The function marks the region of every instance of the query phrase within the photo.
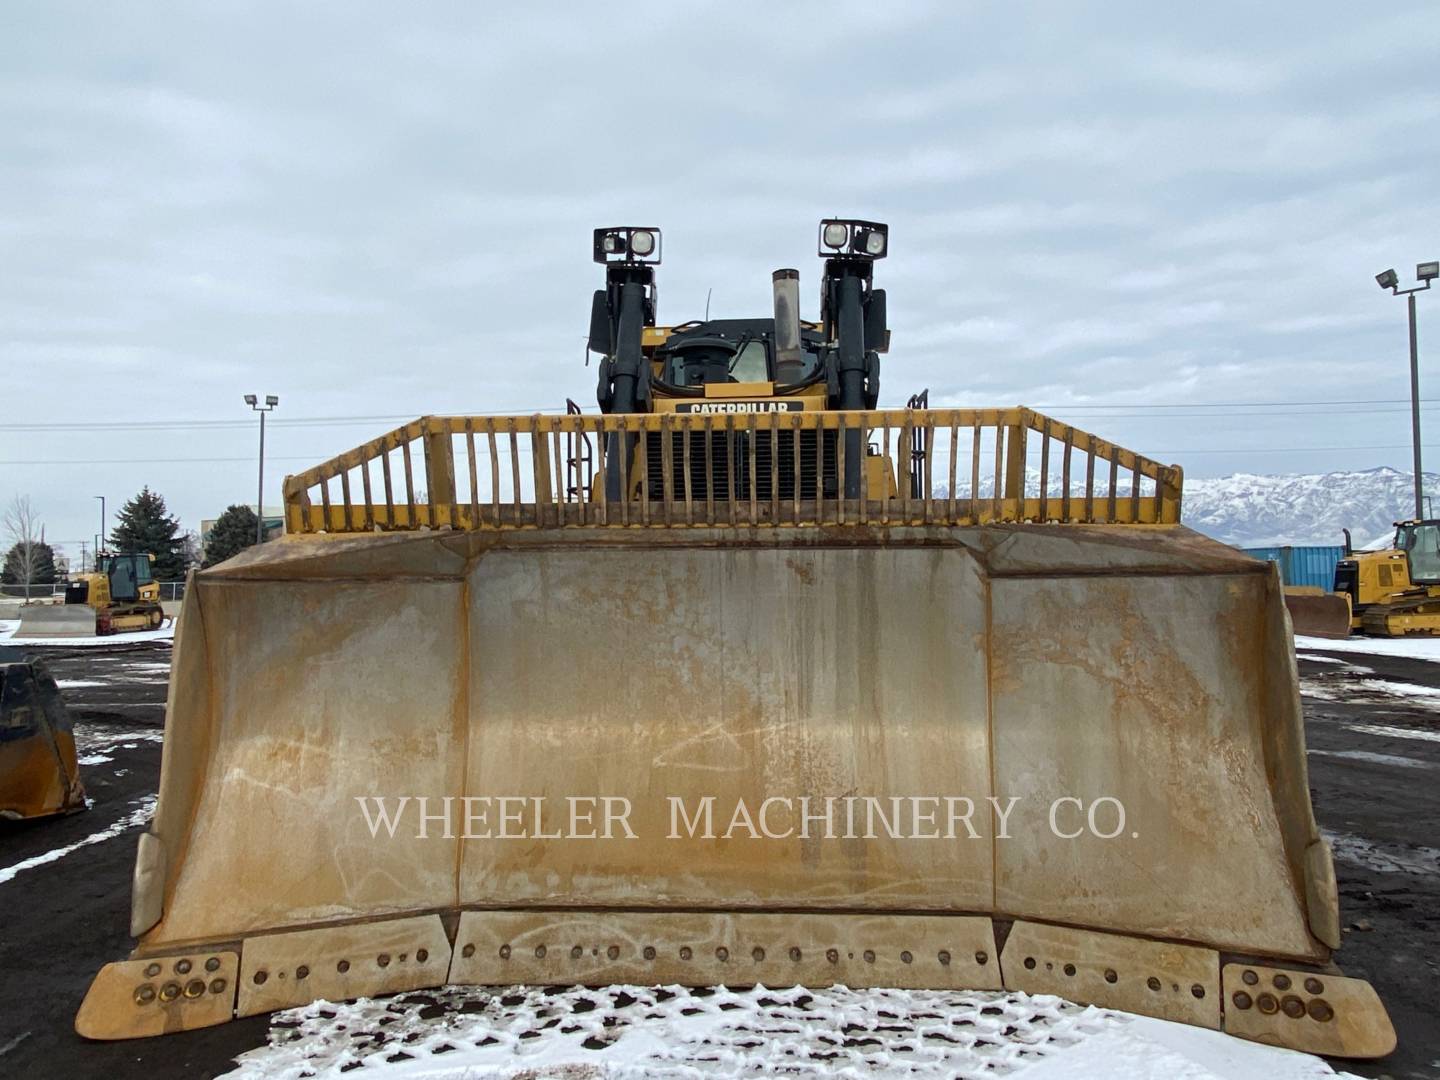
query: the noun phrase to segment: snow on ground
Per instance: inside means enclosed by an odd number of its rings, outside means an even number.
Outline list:
[[[153,794],[135,801],[133,811],[106,828],[65,846],[59,847],[0,869],[0,884],[6,883],[23,871],[55,861],[79,849],[111,839],[130,829],[146,824],[151,818],[157,799]]]
[[[155,727],[120,729],[110,726],[93,725],[83,722],[75,726],[74,737],[77,751],[86,754],[109,754],[116,748],[135,749],[139,742],[163,742],[163,731]]]
[[[1351,723],[1346,725],[1350,730],[1361,734],[1376,735],[1384,737],[1433,742],[1440,742],[1440,731],[1399,727],[1391,725],[1377,724]]]
[[[1436,765],[1429,761],[1396,755],[1357,750],[1328,750],[1309,748],[1307,754],[1338,758],[1399,767],[1426,769],[1435,769]]]
[[[1302,694],[1319,700],[1397,706],[1401,704],[1426,711],[1440,712],[1440,689],[1432,687],[1377,678],[1337,678],[1336,676],[1354,676],[1356,672],[1342,668],[1327,670],[1320,676],[1301,676],[1300,687]]]
[[[1426,876],[1440,874],[1440,849],[1420,846],[1407,847],[1391,844],[1382,844],[1357,836],[1322,831],[1330,845],[1334,858],[1382,873],[1416,874]]]
[[[1246,1042],[1215,1032],[1020,993],[826,989],[697,989],[620,986],[600,989],[455,987],[345,1004],[319,1002],[273,1015],[268,1046],[241,1055],[230,1080],[346,1076],[353,1080],[504,1080],[747,1077],[1022,1077],[1028,1080],[1092,1077],[1181,1080],[1315,1080],[1338,1075],[1319,1058]]]
[[[1335,652],[1366,653],[1373,655],[1395,656],[1436,662],[1440,662],[1440,636],[1433,637],[1379,638],[1356,637],[1345,639],[1328,639],[1300,635],[1295,637],[1296,650]]]
[[[16,621],[8,620],[0,623],[0,644],[23,646],[87,647],[123,645],[148,641],[173,640],[175,629],[174,620],[157,630],[149,631],[134,631],[104,636],[68,637],[42,637],[22,638],[13,636],[21,625]]]

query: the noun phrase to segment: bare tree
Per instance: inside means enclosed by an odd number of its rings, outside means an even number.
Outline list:
[[[12,545],[12,551],[6,560],[17,584],[28,586],[34,583],[45,560],[41,537],[42,527],[35,514],[28,495],[16,495],[6,507],[3,514],[3,528]]]

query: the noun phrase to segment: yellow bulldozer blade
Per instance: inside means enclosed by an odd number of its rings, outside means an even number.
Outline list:
[[[95,636],[97,627],[95,610],[86,605],[44,604],[27,604],[20,608],[21,622],[14,636],[20,639],[58,639]]]
[[[1260,996],[1222,965],[1261,958],[1299,986],[1340,944],[1334,871],[1310,808],[1295,660],[1276,571],[1164,519],[1166,489],[1126,498],[976,500],[891,497],[805,506],[777,499],[780,521],[755,508],[675,498],[667,482],[644,507],[503,503],[447,491],[428,422],[429,497],[443,503],[450,528],[373,532],[376,523],[441,512],[407,497],[350,506],[351,479],[342,505],[309,506],[292,480],[292,535],[191,577],[177,634],[157,813],[138,850],[133,910],[134,957],[100,973],[76,1024],[83,1035],[106,1039],[178,1030],[295,1004],[445,984],[657,982],[1008,988],[1055,994],[1231,1030],[1301,1048],[1381,1054],[1394,1033],[1374,994],[1311,993],[1290,1025],[1249,1013]],[[938,410],[895,418],[942,427],[983,416]],[[986,414],[1014,428],[1044,421],[1019,412]]]
[[[13,819],[36,817],[84,809],[86,793],[80,780],[71,721],[54,680],[41,660],[26,657],[16,649],[0,646],[0,818]]]
[[[1284,602],[1291,619],[1294,635],[1339,639],[1349,638],[1352,626],[1352,609],[1349,594],[1331,592],[1315,587],[1294,586],[1284,588]]]

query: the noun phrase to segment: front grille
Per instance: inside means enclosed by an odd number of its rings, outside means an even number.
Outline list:
[[[670,434],[672,499],[684,500],[686,471],[685,448],[688,437],[690,492],[691,499],[738,500],[805,499],[836,498],[836,430],[758,431],[675,432]],[[665,466],[663,440],[664,434],[646,437],[648,498],[659,501],[664,497]],[[797,474],[796,438],[799,442]],[[752,441],[754,454],[752,492]],[[707,460],[707,438],[711,449]],[[817,493],[817,486],[823,488],[823,495]]]

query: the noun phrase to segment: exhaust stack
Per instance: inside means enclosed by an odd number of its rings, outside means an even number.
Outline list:
[[[805,366],[800,333],[799,302],[799,272],[794,269],[779,269],[772,274],[777,384],[792,384],[803,380]]]

